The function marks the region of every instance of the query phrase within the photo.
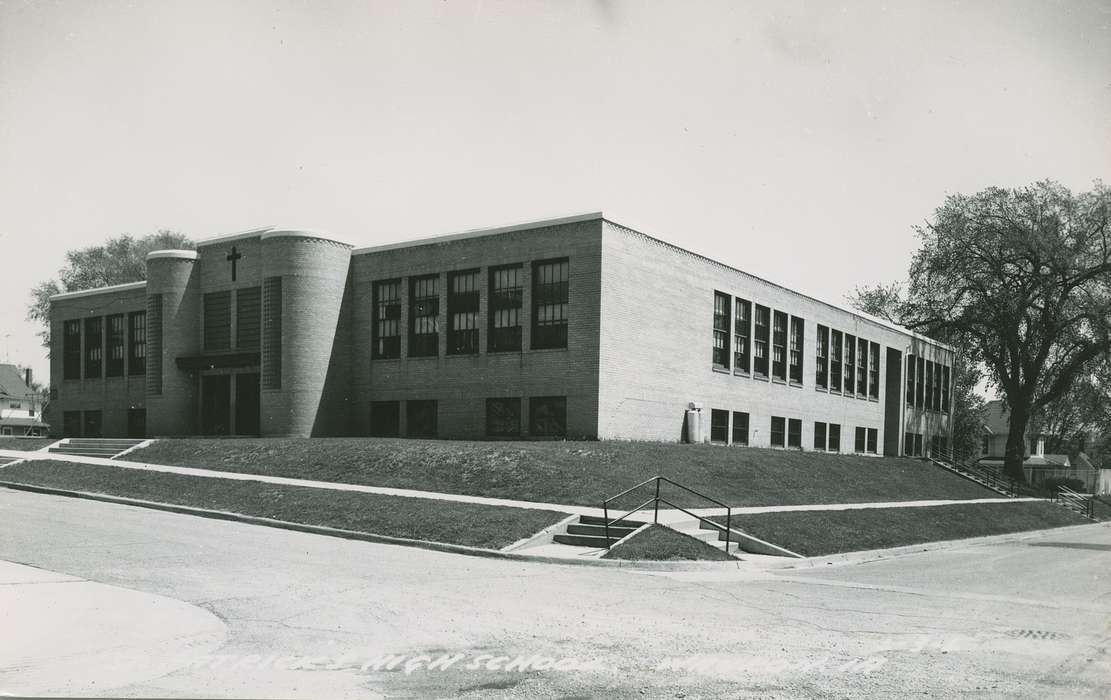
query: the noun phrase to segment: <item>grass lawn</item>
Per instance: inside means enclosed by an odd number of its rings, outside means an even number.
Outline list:
[[[768,513],[732,516],[733,525],[744,532],[806,556],[814,556],[916,544],[931,541],[949,540],[1083,524],[1092,522],[1060,506],[1045,502],[1011,502],[998,504],[969,504],[921,507]]]
[[[0,450],[29,451],[37,450],[47,446],[57,441],[52,438],[26,438],[0,437]]]
[[[610,549],[602,558],[607,559],[654,561],[685,560],[736,561],[733,556],[702,541],[659,525],[652,526],[634,535],[624,542]]]
[[[23,462],[0,470],[0,480],[226,511],[299,523],[332,527],[382,535],[498,549],[531,535],[568,516],[557,512],[438,501],[276,485],[257,482],[194,477],[111,467],[48,461]]]
[[[733,506],[981,498],[998,494],[922,460],[807,453],[786,450],[633,442],[481,442],[362,438],[260,439],[165,439],[128,455],[129,460],[240,472],[597,507],[603,498],[614,495],[652,476],[663,475]],[[686,506],[709,506],[711,503],[665,488],[664,497]],[[616,504],[630,508],[650,497],[647,487]]]

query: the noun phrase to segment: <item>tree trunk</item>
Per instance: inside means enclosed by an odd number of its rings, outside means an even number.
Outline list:
[[[1026,448],[1025,433],[1029,418],[1028,411],[1024,408],[1012,407],[1009,417],[1009,430],[1004,461],[1004,473],[1020,483],[1025,483],[1025,474],[1023,468]]]

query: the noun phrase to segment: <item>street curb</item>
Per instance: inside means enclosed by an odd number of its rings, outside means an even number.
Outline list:
[[[5,481],[0,481],[0,488],[42,494],[83,499],[174,513],[276,528],[292,531],[391,545],[412,547],[441,552],[522,562],[617,568],[651,571],[696,571],[758,568],[741,560],[733,562],[661,561],[637,561],[590,559],[568,559],[544,556],[534,556],[469,546],[367,533],[323,526],[305,524],[231,512],[156,502],[97,493],[71,490]]]
[[[922,553],[967,547],[982,546],[1031,539],[1052,534],[1066,534],[1083,531],[1094,526],[1111,527],[1111,522],[1093,522],[1084,524],[977,537],[951,540],[943,540],[883,549],[866,550],[805,558],[801,560],[792,560],[788,565],[775,567],[779,570],[792,570],[818,568],[824,565],[838,565],[866,563]]]

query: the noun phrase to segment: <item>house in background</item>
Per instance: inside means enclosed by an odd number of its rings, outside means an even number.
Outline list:
[[[49,425],[42,420],[43,399],[40,393],[31,388],[32,379],[30,369],[23,373],[13,364],[0,364],[0,436],[37,436],[49,434]]]
[[[1061,478],[1078,479],[1084,483],[1086,492],[1096,488],[1098,472],[1087,458],[1082,455],[1073,460],[1068,454],[1045,454],[1046,435],[1032,432],[1025,441],[1024,470],[1027,483],[1038,485],[1050,478]],[[983,410],[983,432],[979,463],[984,466],[1002,469],[1009,433],[1009,411],[1002,400],[987,402]]]

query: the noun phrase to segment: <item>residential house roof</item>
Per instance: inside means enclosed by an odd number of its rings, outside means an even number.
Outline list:
[[[14,365],[8,364],[0,364],[0,396],[13,397],[22,399],[34,392],[25,383],[22,375],[18,368]]]

